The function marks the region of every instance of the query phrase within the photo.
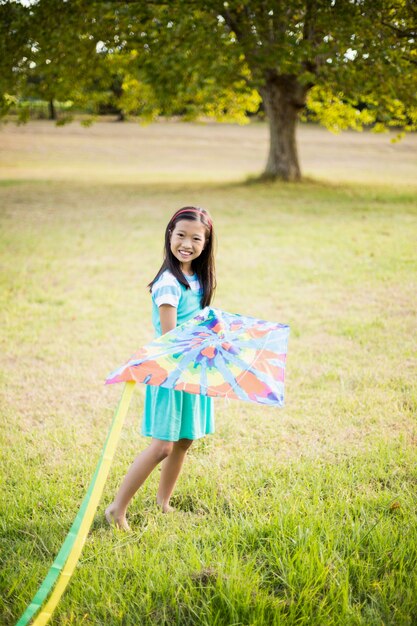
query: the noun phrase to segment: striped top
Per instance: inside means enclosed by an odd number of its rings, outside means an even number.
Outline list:
[[[171,272],[166,269],[154,284],[151,291],[153,300],[158,307],[164,304],[167,304],[177,308],[179,303],[182,291],[181,289],[181,285]],[[202,292],[196,273],[191,276],[184,275],[189,284],[192,291],[197,293],[201,298]]]
[[[174,276],[169,270],[165,270],[153,285],[151,291],[153,304],[152,319],[157,335],[161,335],[161,330],[159,312],[159,307],[164,304],[167,304],[177,308],[177,325],[195,316],[201,308],[201,299],[203,292],[196,274],[190,276],[184,275],[190,286],[189,290],[184,287]]]

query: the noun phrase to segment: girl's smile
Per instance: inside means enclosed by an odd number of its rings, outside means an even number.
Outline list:
[[[190,274],[192,273],[191,265],[193,260],[199,257],[204,248],[206,228],[201,222],[188,220],[184,219],[177,222],[174,229],[171,234],[170,245],[171,252],[180,262],[181,269],[183,273]]]

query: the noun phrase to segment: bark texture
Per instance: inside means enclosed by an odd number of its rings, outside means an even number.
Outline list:
[[[270,75],[266,80],[264,85],[260,90],[269,124],[270,134],[270,141],[269,154],[264,174],[264,178],[280,179],[288,181],[296,181],[301,179],[301,172],[298,157],[296,139],[296,129],[299,111],[304,108],[308,89],[300,85],[295,76]]]

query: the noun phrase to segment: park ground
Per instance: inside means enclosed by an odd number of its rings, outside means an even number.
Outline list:
[[[173,499],[177,513],[163,516],[154,504],[157,471],[138,494],[130,509],[131,534],[125,535],[106,526],[102,512],[135,454],[147,444],[138,434],[144,389],[137,388],[101,503],[76,572],[50,624],[56,625],[305,625],[412,625],[417,623],[417,518],[416,512],[417,316],[417,136],[393,144],[387,135],[348,133],[334,136],[316,127],[299,128],[300,159],[306,179],[300,184],[256,183],[266,158],[268,134],[264,123],[243,127],[213,124],[160,123],[147,126],[107,121],[85,128],[76,123],[60,128],[43,121],[0,129],[1,345],[1,585],[0,622],[11,626],[30,600],[57,553],[85,493],[121,392],[120,386],[103,387],[105,376],[151,338],[150,303],[146,285],[159,267],[165,225],[174,210],[188,203],[207,207],[212,213],[218,240],[218,286],[214,305],[221,309],[288,323],[291,327],[284,410],[231,401],[216,401],[217,432],[193,445]]]

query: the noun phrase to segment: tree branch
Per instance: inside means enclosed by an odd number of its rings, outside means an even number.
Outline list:
[[[417,66],[417,60],[412,58],[413,57],[406,56],[408,55],[403,55],[403,58],[407,60],[409,62]]]
[[[221,14],[225,20],[225,22],[229,29],[235,33],[237,39],[244,50],[245,56],[250,67],[251,65],[251,61],[256,58],[257,54],[256,45],[252,45],[252,38],[245,30],[244,26],[235,13],[233,14],[227,7],[221,10]]]
[[[399,38],[417,37],[417,24],[416,27],[412,26],[411,29],[402,29],[387,22],[383,21],[382,20],[381,24],[388,27],[396,33]]]
[[[310,0],[306,0],[306,9],[304,21],[303,34],[303,39],[307,41],[312,41],[314,37],[315,31],[312,16],[312,10],[314,3]]]

